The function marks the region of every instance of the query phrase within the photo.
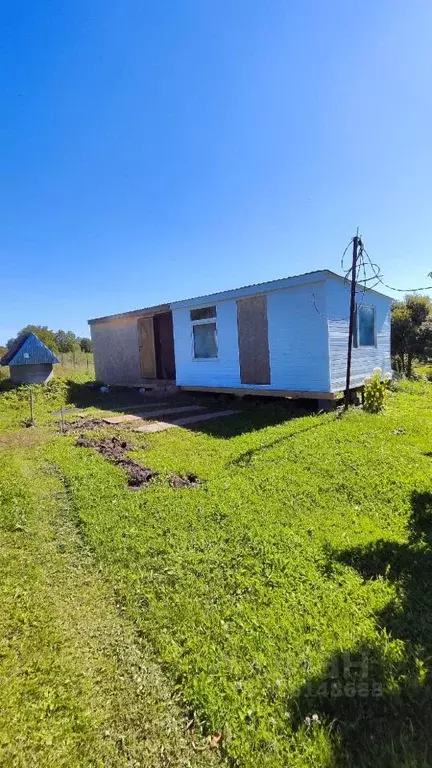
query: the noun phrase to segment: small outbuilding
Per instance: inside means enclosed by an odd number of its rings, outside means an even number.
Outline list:
[[[4,366],[9,366],[10,370],[10,377],[13,382],[23,384],[47,382],[53,374],[53,365],[60,362],[53,353],[34,333],[30,332],[21,338],[14,347],[1,358],[0,364]]]

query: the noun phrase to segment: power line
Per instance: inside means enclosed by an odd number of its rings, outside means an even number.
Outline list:
[[[407,289],[394,287],[388,284],[384,281],[380,266],[375,262],[373,262],[369,254],[364,246],[362,238],[360,236],[356,266],[356,273],[353,277],[353,269],[352,264],[348,269],[345,264],[347,251],[353,246],[354,238],[353,236],[346,246],[341,257],[341,268],[344,273],[344,283],[347,290],[351,291],[351,285],[354,277],[355,287],[356,305],[357,310],[363,305],[367,292],[374,290],[377,286],[381,285],[392,291],[403,293],[412,293],[429,290],[432,290],[432,286],[427,286]],[[332,318],[321,312],[317,304],[315,293],[312,291],[312,303],[316,312],[329,322],[343,322],[350,319],[350,315],[337,318]]]
[[[407,293],[411,293],[428,290],[432,290],[432,285],[414,288],[397,288],[389,285],[382,279],[382,275],[380,273],[380,269],[371,259],[368,253],[364,247],[363,250],[369,262],[369,264],[373,271],[378,284],[379,283],[383,285],[388,289],[396,292]]]

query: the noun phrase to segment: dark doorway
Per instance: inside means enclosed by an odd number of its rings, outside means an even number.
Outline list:
[[[175,360],[174,347],[172,312],[164,312],[166,313],[157,314],[153,316],[154,337],[156,364],[156,375],[158,379],[175,380]]]

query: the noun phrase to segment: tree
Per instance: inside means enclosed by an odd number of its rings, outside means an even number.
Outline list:
[[[412,375],[412,364],[415,357],[426,359],[432,350],[432,304],[430,298],[426,296],[411,295],[406,297],[404,301],[395,302],[392,307],[392,321],[391,338],[392,354],[398,361],[400,370],[408,376]]]
[[[55,339],[59,350],[62,353],[72,352],[77,349],[78,345],[78,340],[76,336],[72,331],[68,331],[58,330],[55,335]]]
[[[55,336],[55,333],[46,326],[31,325],[27,325],[19,331],[16,337],[9,339],[6,344],[9,351],[26,335],[32,331],[51,351],[55,353],[59,351]]]
[[[432,357],[432,319],[429,319],[423,323],[418,332],[417,345],[417,357],[423,362],[429,361]]]
[[[89,353],[93,352],[92,351],[92,342],[90,338],[85,337],[81,338],[79,342],[80,346],[82,352]]]

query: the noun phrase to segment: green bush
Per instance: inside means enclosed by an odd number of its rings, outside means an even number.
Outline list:
[[[379,368],[375,368],[372,376],[365,379],[364,394],[364,410],[365,410],[371,413],[378,413],[384,409],[387,390],[387,381],[382,379],[382,370]]]

